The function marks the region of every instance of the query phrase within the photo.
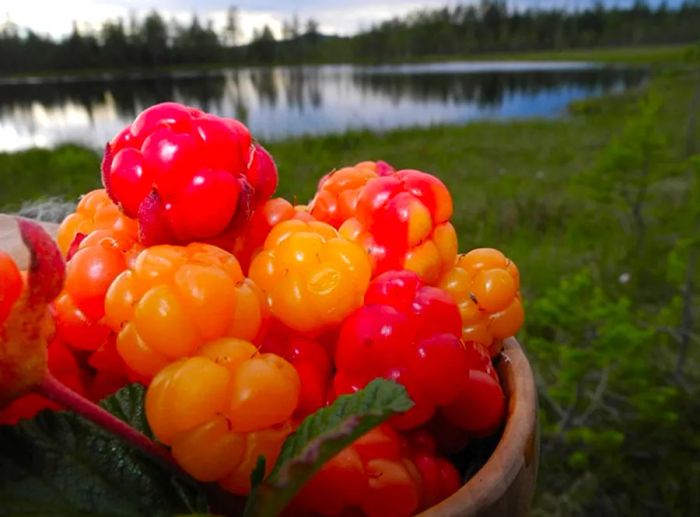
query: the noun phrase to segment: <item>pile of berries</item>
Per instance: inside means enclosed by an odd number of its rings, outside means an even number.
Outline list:
[[[440,179],[423,171],[396,170],[384,162],[363,162],[325,174],[310,204],[299,207],[273,195],[278,181],[276,164],[243,124],[170,102],[148,108],[106,146],[102,167],[103,189],[88,193],[60,226],[57,241],[67,262],[65,286],[50,308],[57,328],[47,358],[52,373],[95,401],[132,381],[147,385],[146,416],[157,439],[169,447],[176,462],[193,477],[238,494],[248,493],[250,472],[261,454],[271,470],[286,437],[310,414],[381,376],[404,385],[415,406],[357,440],[324,466],[289,507],[289,514],[403,516],[428,508],[455,492],[463,484],[459,472],[441,453],[439,428],[447,427],[466,441],[495,434],[504,424],[506,401],[493,364],[504,339],[517,333],[524,320],[517,266],[496,249],[478,249],[459,255],[451,193]],[[16,421],[51,403],[25,396],[0,413],[2,421]],[[0,258],[0,270],[13,282],[0,302],[0,324],[21,290],[21,276]]]

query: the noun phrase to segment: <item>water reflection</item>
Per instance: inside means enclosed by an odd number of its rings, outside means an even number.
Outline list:
[[[602,92],[617,91],[636,86],[645,80],[647,72],[641,69],[601,68],[579,63],[447,63],[438,64],[368,67],[357,67],[345,65],[253,68],[207,72],[180,72],[167,75],[103,75],[88,79],[72,77],[44,80],[0,81],[0,150],[12,150],[34,145],[51,146],[63,141],[76,141],[98,148],[146,106],[166,100],[175,100],[226,116],[234,116],[246,122],[257,137],[267,139],[307,133],[323,133],[361,127],[385,128],[418,124],[459,123],[478,118],[502,118],[528,116],[556,116],[572,100]]]

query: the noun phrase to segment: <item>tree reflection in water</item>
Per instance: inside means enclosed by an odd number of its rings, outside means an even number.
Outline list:
[[[298,134],[330,132],[362,127],[391,127],[425,123],[460,123],[474,118],[557,115],[571,100],[603,92],[618,91],[637,86],[647,78],[647,70],[636,68],[604,68],[581,65],[487,64],[447,63],[443,64],[366,67],[345,65],[264,67],[210,71],[185,71],[154,75],[119,74],[90,77],[66,77],[45,79],[7,80],[0,82],[0,150],[51,144],[67,140],[78,141],[97,148],[147,106],[167,100],[174,100],[225,116],[234,116],[246,122],[258,137],[277,138]]]

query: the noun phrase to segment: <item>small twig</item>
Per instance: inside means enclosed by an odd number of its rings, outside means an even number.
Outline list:
[[[693,326],[693,312],[694,278],[697,270],[698,254],[698,247],[692,247],[690,251],[686,268],[686,276],[682,291],[682,297],[683,303],[681,317],[681,325],[678,330],[679,338],[679,343],[674,376],[678,382],[682,382],[684,374],[684,367],[686,360],[687,351],[691,342]]]
[[[560,405],[549,395],[547,388],[544,381],[539,373],[535,372],[535,383],[539,394],[551,407],[561,420],[564,416],[564,412]]]
[[[606,367],[602,372],[597,386],[591,398],[591,402],[580,416],[576,418],[576,423],[579,425],[584,425],[587,420],[594,411],[600,407],[608,384],[610,367]]]
[[[680,343],[681,339],[680,334],[677,328],[668,326],[660,326],[655,329],[656,333],[666,334],[673,338],[676,342]]]
[[[607,404],[603,401],[601,401],[600,406],[601,409],[605,411],[614,418],[619,421],[621,418],[620,412],[618,409],[611,406]]]
[[[562,435],[570,426],[573,421],[574,414],[577,406],[581,398],[582,393],[583,389],[583,378],[579,380],[576,389],[575,396],[573,401],[564,413],[563,417],[558,424],[559,434]]]
[[[696,273],[698,260],[700,253],[697,245],[693,245],[689,251],[685,277],[681,295],[683,302],[679,332],[680,338],[674,376],[679,384],[683,384],[684,368],[687,352],[690,344],[694,324],[693,317],[694,277]],[[695,154],[695,137],[698,111],[700,107],[700,78],[699,77],[691,103],[689,119],[686,129],[686,143],[685,150],[687,158]],[[696,221],[695,227],[700,228],[700,216]],[[693,182],[693,175],[691,170],[689,174]]]
[[[167,450],[107,411],[69,388],[59,381],[48,371],[42,382],[35,388],[36,392],[54,401],[91,421],[100,427],[116,435],[148,455],[164,463],[168,466],[178,468]]]

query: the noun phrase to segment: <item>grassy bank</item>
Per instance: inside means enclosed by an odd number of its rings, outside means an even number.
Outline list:
[[[471,54],[456,56],[430,56],[420,59],[424,62],[437,61],[576,61],[596,62],[611,64],[666,64],[683,61],[693,47],[688,45],[657,45],[655,46],[632,46],[572,49],[539,51]]]
[[[700,188],[691,171],[700,174],[700,158],[686,159],[700,140],[700,124],[686,131],[700,76],[690,69],[655,73],[648,90],[577,102],[563,119],[472,123],[467,125],[395,130],[383,133],[351,132],[341,135],[293,139],[269,144],[281,172],[279,194],[302,203],[310,198],[321,175],[334,168],[368,159],[384,159],[397,167],[427,170],[439,175],[452,191],[461,251],[480,246],[499,247],[520,266],[529,321],[522,337],[539,380],[543,453],[535,515],[695,515],[699,509],[691,496],[700,478],[700,448],[695,431],[700,427],[700,338],[697,330],[700,308],[691,284],[700,282],[690,258],[697,240]],[[0,155],[0,210],[15,207],[22,201],[52,194],[72,198],[99,184],[98,157],[90,151],[67,145],[53,151],[35,150]],[[643,226],[637,226],[626,201],[628,187],[644,197],[640,209]],[[644,98],[653,100],[654,113],[633,124]],[[690,322],[680,334],[677,327],[688,313]],[[681,352],[685,334],[691,344]],[[641,230],[645,241],[637,242]]]

